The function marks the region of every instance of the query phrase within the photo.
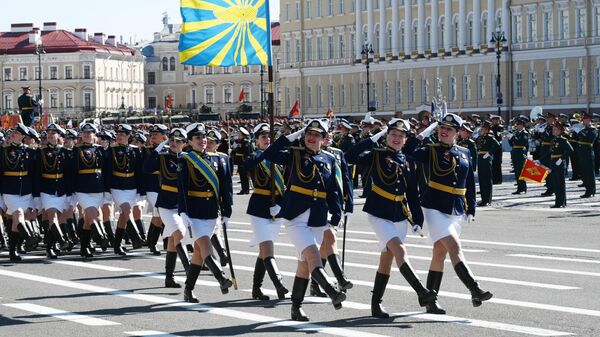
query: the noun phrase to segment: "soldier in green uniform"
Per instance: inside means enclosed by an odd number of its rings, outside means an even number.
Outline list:
[[[556,121],[556,117],[553,113],[549,112],[547,114],[547,121],[546,126],[544,130],[540,136],[541,143],[539,155],[540,160],[541,164],[547,167],[550,167],[550,155],[552,143],[554,139],[552,132],[552,126]],[[546,191],[540,195],[542,196],[552,196],[554,193],[553,181],[549,179],[546,182]]]
[[[593,148],[593,144],[597,141],[598,135],[598,131],[595,127],[591,125],[593,116],[592,114],[584,113],[582,122],[584,126],[583,130],[580,131],[578,135],[578,147],[580,171],[582,176],[583,186],[587,190],[580,198],[589,198],[595,195],[596,191],[595,172],[595,154]]]
[[[565,177],[566,179],[565,171],[567,160],[573,149],[566,138],[564,136],[565,126],[559,122],[556,122],[552,127],[552,132],[555,137],[552,143],[550,155],[550,179],[552,180],[555,191],[555,205],[551,206],[551,208],[562,208],[566,207],[566,196]]]
[[[494,155],[498,150],[500,144],[490,132],[491,128],[491,123],[487,120],[481,128],[479,137],[477,138],[476,143],[478,150],[478,177],[481,196],[481,200],[477,205],[481,207],[490,206],[492,199],[493,182],[492,179],[492,164]]]
[[[571,127],[570,131],[567,136],[567,139],[571,145],[573,149],[573,151],[570,156],[569,160],[571,164],[572,170],[572,175],[569,181],[576,181],[582,179],[580,169],[578,155],[579,157],[579,143],[578,145],[579,136],[577,130],[573,129],[578,127],[583,126],[579,119],[570,119]]]
[[[475,142],[472,138],[473,131],[471,125],[467,123],[463,123],[459,131],[459,138],[458,145],[469,149],[471,161],[471,167],[474,172],[476,172],[478,155],[477,150],[477,146]]]
[[[501,145],[500,147],[496,148],[495,152],[489,153],[493,156],[492,163],[492,178],[493,184],[497,185],[502,183],[502,157],[503,153]],[[502,144],[503,140],[503,133],[505,129],[503,123],[501,116],[495,115],[491,115],[491,125],[490,130],[493,136],[498,142],[498,143]]]
[[[530,134],[525,128],[527,118],[522,118],[520,115],[515,121],[515,130],[511,137],[509,134],[509,143],[512,147],[511,152],[511,159],[514,167],[515,177],[517,184],[517,190],[511,194],[517,195],[527,192],[527,186],[525,180],[518,180],[526,160],[527,156]]]
[[[34,116],[34,108],[41,106],[32,96],[30,87],[22,87],[23,93],[18,99],[18,103],[20,112],[22,119],[23,124],[28,127],[32,124]]]

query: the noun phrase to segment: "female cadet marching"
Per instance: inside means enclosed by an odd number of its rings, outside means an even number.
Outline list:
[[[305,128],[287,136],[279,137],[264,153],[264,158],[275,163],[291,167],[290,188],[284,196],[282,209],[280,215],[284,218],[289,237],[297,252],[298,264],[292,292],[291,319],[299,321],[308,321],[309,319],[302,309],[302,304],[309,281],[309,275],[313,277],[330,298],[335,308],[340,310],[342,302],[347,298],[345,294],[336,290],[330,280],[321,263],[318,246],[323,241],[323,233],[327,228],[327,222],[328,210],[332,215],[331,224],[338,225],[341,219],[341,201],[342,190],[341,171],[335,159],[332,155],[321,150],[324,138],[328,131],[328,126],[326,122],[318,120],[311,120]],[[290,148],[291,144],[300,138],[305,131],[305,148]]]
[[[373,182],[371,190],[368,195],[363,209],[368,215],[368,219],[378,238],[381,252],[379,266],[375,279],[371,305],[372,317],[388,318],[389,314],[385,312],[381,304],[382,298],[390,275],[392,263],[395,258],[401,273],[418,295],[419,304],[424,307],[436,301],[436,293],[424,287],[409,263],[404,242],[409,227],[414,226],[415,230],[422,226],[423,220],[423,214],[420,207],[416,172],[410,169],[410,165],[402,151],[411,127],[408,121],[395,118],[388,123],[388,127],[377,134],[360,142],[347,153],[348,161],[352,163],[362,162],[372,167],[372,176]],[[386,137],[387,148],[374,148],[382,136]]]
[[[187,136],[186,132],[182,129],[176,127],[169,135],[168,140],[158,145],[150,154],[144,164],[144,172],[159,172],[158,176],[159,182],[159,191],[155,202],[152,206],[160,216],[160,219],[164,225],[163,236],[168,238],[168,243],[166,248],[165,273],[165,287],[170,288],[181,288],[181,285],[176,282],[174,278],[174,271],[178,254],[186,273],[189,269],[189,259],[187,253],[180,243],[187,232],[187,228],[178,211],[178,202],[179,202],[177,177],[179,161],[179,157],[184,147]]]
[[[289,290],[282,284],[282,278],[274,258],[274,241],[279,233],[281,222],[277,217],[280,210],[281,199],[285,189],[281,167],[264,159],[264,150],[270,146],[270,128],[268,124],[262,122],[253,129],[257,151],[245,161],[244,166],[250,175],[254,188],[248,204],[247,212],[250,216],[253,232],[253,236],[250,242],[250,246],[259,246],[259,254],[256,260],[253,278],[252,298],[259,300],[269,300],[268,296],[264,295],[260,288],[267,271],[275,287],[279,299],[284,299]],[[271,197],[271,185],[273,178],[275,186],[274,197]]]
[[[481,289],[465,261],[459,238],[462,223],[470,223],[475,215],[475,181],[468,149],[455,145],[458,132],[463,122],[461,118],[454,114],[447,114],[438,124],[438,143],[419,148],[413,151],[407,150],[415,161],[422,163],[430,178],[427,187],[421,197],[421,202],[424,218],[424,226],[428,232],[428,236],[434,244],[431,263],[427,281],[427,288],[439,292],[446,255],[450,255],[451,261],[458,277],[470,291],[473,305],[476,307],[492,297],[492,293]],[[427,313],[446,314],[436,301],[427,306]],[[419,138],[425,136],[421,134]]]
[[[212,250],[210,239],[217,225],[220,214],[222,222],[227,223],[232,213],[233,196],[231,175],[227,175],[225,159],[214,153],[206,153],[206,133],[203,126],[198,124],[188,129],[187,139],[191,149],[180,157],[178,172],[179,212],[186,223],[190,224],[192,237],[194,241],[194,252],[185,283],[184,300],[188,302],[198,303],[198,299],[192,293],[203,263],[209,268],[220,285],[221,292],[225,295],[233,284],[226,276],[211,254]]]

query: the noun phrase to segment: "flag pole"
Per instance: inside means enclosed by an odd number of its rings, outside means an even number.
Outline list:
[[[268,89],[268,108],[269,120],[270,132],[271,144],[275,141],[274,118],[274,81],[273,66],[269,64],[268,69],[268,82],[269,80]],[[275,183],[275,165],[272,160],[270,164],[271,177],[270,188],[271,206],[274,206],[276,202],[276,194],[275,192],[276,188]]]

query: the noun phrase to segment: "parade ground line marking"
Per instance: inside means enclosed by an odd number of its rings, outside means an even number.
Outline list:
[[[513,257],[517,257],[535,259],[550,260],[555,261],[570,262],[581,263],[596,264],[600,264],[599,260],[584,259],[570,258],[547,256],[528,254],[507,254],[507,256]]]
[[[131,331],[127,332],[124,332],[125,334],[137,337],[179,337],[179,336],[163,332],[155,331]]]
[[[406,312],[402,313],[394,313],[390,315],[393,317],[413,317],[429,321],[449,323],[453,323],[461,325],[511,332],[539,336],[568,336],[574,334],[565,332],[551,330],[496,322],[444,315],[438,315],[428,314],[421,312]],[[345,301],[342,307],[358,310],[371,310],[370,305],[356,302]],[[331,305],[331,301],[327,298],[323,298],[308,296],[305,299],[305,303],[311,303]],[[136,275],[158,279],[164,279],[164,274],[148,272],[141,272],[139,273],[128,273]],[[212,281],[199,281],[197,284],[214,287],[218,287],[220,283]],[[269,295],[276,295],[276,291],[271,289],[262,288],[264,294]],[[236,269],[253,272],[254,268],[243,266],[236,266]],[[184,282],[186,278],[180,277],[174,277],[177,281]],[[252,293],[252,289],[241,289],[239,290],[248,293]],[[281,273],[287,274],[286,271]]]
[[[92,292],[95,293],[105,294],[172,307],[178,307],[193,311],[197,311],[237,319],[281,326],[301,331],[306,331],[348,337],[381,337],[388,336],[360,331],[341,328],[328,327],[323,325],[298,322],[280,318],[256,314],[232,309],[211,307],[207,305],[182,302],[159,296],[133,293],[133,292],[102,287],[76,282],[52,278],[30,274],[5,270],[0,270],[0,275],[41,283]]]
[[[76,261],[60,260],[52,260],[49,262],[56,264],[60,264],[72,266],[80,268],[86,268],[106,271],[115,272],[123,272],[130,271],[131,269],[116,267],[89,263],[85,262]]]
[[[105,320],[75,313],[61,310],[49,307],[28,303],[10,303],[8,304],[2,304],[5,306],[21,310],[49,316],[64,320],[89,326],[109,326],[120,325],[120,323]]]

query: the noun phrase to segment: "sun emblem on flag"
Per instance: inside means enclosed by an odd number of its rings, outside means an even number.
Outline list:
[[[530,175],[534,176],[538,176],[542,174],[541,173],[538,169],[537,167],[530,167],[532,168],[528,168],[527,171]]]

